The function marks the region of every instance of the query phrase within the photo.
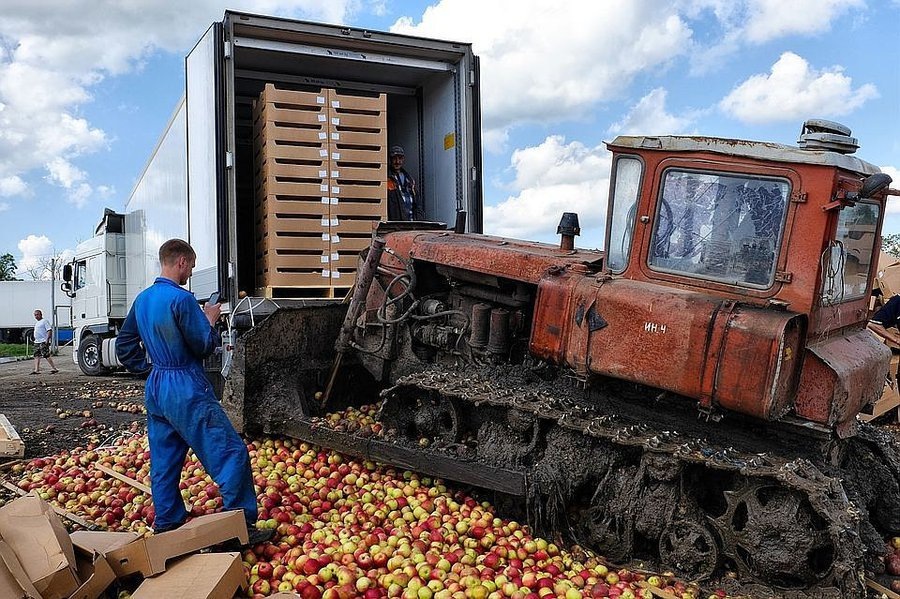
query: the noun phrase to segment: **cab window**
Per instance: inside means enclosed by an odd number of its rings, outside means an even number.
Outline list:
[[[76,290],[83,288],[86,284],[86,261],[80,261],[75,264],[73,279],[73,289]]]
[[[853,206],[844,207],[839,213],[835,237],[823,256],[822,265],[823,271],[822,276],[823,282],[822,301],[823,305],[831,305],[863,297],[866,293],[869,276],[873,262],[877,223],[881,214],[878,204],[859,202]]]
[[[607,263],[609,270],[616,273],[623,272],[629,259],[631,245],[635,223],[635,219],[642,172],[642,163],[637,158],[621,157],[616,160],[613,172],[614,181],[612,188],[613,197],[610,206],[610,230],[608,238]]]
[[[669,169],[664,174],[658,201],[649,255],[649,266],[655,270],[753,288],[767,288],[773,285],[791,187],[788,180],[729,173],[714,173]]]

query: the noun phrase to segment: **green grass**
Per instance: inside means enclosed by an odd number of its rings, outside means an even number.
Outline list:
[[[0,357],[26,356],[26,348],[25,344],[12,344],[0,343]]]

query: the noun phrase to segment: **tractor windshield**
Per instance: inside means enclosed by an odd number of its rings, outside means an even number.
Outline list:
[[[773,284],[790,192],[790,183],[786,180],[737,174],[707,173],[669,169],[663,178],[649,254],[649,264],[653,269],[749,287],[766,288]]]
[[[608,268],[613,272],[618,273],[624,270],[629,259],[631,244],[635,223],[638,195],[640,188],[642,169],[642,164],[638,159],[630,157],[619,157],[616,161],[613,170],[613,178],[611,210],[609,216],[610,224],[608,237],[607,262]]]

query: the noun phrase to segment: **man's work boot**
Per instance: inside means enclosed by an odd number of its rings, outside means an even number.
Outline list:
[[[260,529],[253,525],[248,525],[248,543],[243,547],[252,546],[269,541],[275,536],[275,530],[271,529]]]

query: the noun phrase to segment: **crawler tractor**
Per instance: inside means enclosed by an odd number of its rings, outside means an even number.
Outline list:
[[[312,301],[238,305],[231,320],[236,336],[229,358],[224,403],[243,430],[287,435],[493,491],[524,507],[525,516],[542,531],[556,531],[615,560],[646,558],[697,580],[729,570],[784,593],[864,597],[864,573],[878,570],[885,536],[900,533],[900,454],[892,437],[857,421],[857,414],[882,396],[891,351],[866,329],[872,281],[891,181],[880,169],[852,155],[858,146],[846,127],[826,121],[807,121],[796,146],[703,137],[619,137],[608,144],[612,160],[604,251],[576,249],[577,215],[562,216],[559,246],[466,233],[433,223],[382,223],[362,256],[352,300],[338,305]],[[376,403],[382,431],[368,434],[323,426],[321,415],[338,407]]]

